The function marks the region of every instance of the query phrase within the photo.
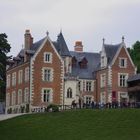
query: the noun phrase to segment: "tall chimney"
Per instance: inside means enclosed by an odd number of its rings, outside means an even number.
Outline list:
[[[76,41],[75,43],[74,50],[77,52],[83,52],[83,48],[82,41]]]
[[[33,38],[30,33],[30,30],[27,29],[25,32],[24,36],[24,40],[25,50],[29,50],[31,47],[33,43]]]
[[[24,62],[25,62],[29,60],[29,56],[26,54],[26,50],[30,50],[30,49],[33,44],[33,38],[30,33],[30,30],[25,30],[24,39]]]

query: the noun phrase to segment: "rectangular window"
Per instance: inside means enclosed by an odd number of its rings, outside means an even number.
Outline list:
[[[100,98],[100,102],[104,104],[106,103],[106,99],[105,92],[101,92],[100,95],[101,93]]]
[[[50,68],[43,68],[43,81],[51,82],[53,79],[53,78],[52,75],[53,77],[52,69]]]
[[[127,58],[119,58],[119,64],[120,68],[126,68],[127,66]]]
[[[23,75],[23,71],[21,70],[19,70],[18,75],[18,84],[21,84],[22,83]]]
[[[44,62],[47,63],[52,63],[52,53],[48,52],[45,52],[44,55]]]
[[[16,92],[14,90],[12,93],[12,105],[15,105],[16,103]]]
[[[18,104],[21,104],[22,102],[22,90],[18,90]]]
[[[43,89],[42,92],[42,98],[43,96],[42,101],[47,103],[51,102],[51,89]]]
[[[12,73],[12,86],[15,86],[16,84],[16,72]]]
[[[117,84],[121,87],[127,87],[127,84],[128,74],[119,74],[118,80],[119,78],[119,84]]]
[[[7,107],[10,106],[10,93],[7,93],[6,96],[6,105]]]
[[[91,104],[92,98],[93,97],[90,97],[86,96],[86,104],[89,105]]]
[[[91,81],[87,81],[86,84],[86,91],[91,91],[92,84]]]
[[[106,74],[104,73],[105,74],[101,74],[100,77],[100,87],[105,87],[106,83]]]
[[[29,80],[29,67],[26,67],[25,70],[25,82],[28,82]]]
[[[11,76],[10,74],[8,75],[7,76],[7,88],[11,87],[10,86]]]
[[[27,103],[29,102],[29,88],[25,88],[24,93],[24,102]]]

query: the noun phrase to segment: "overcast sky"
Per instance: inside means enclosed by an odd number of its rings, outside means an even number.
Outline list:
[[[135,41],[140,40],[140,0],[0,0],[0,32],[8,34],[8,40],[11,45],[12,49],[10,54],[15,56],[22,47],[22,44],[24,44],[24,35],[25,29],[30,29],[35,42],[46,36],[46,32],[48,29],[51,40],[56,40],[59,33],[61,29],[70,50],[73,50],[74,42],[77,40],[82,40],[84,47],[84,51],[93,52],[100,52],[102,45],[102,38],[104,37],[106,43],[116,44],[121,42],[121,37],[125,35],[125,40],[127,47],[130,47]]]

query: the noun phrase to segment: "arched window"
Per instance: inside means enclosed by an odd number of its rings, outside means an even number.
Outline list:
[[[67,98],[72,98],[72,90],[73,89],[69,88],[67,90]]]

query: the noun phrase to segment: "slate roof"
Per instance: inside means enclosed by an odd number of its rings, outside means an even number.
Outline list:
[[[131,82],[135,81],[140,80],[140,73],[129,77],[127,81],[130,82]]]
[[[60,31],[60,34],[58,36],[57,41],[53,42],[54,45],[56,49],[61,56],[71,56],[68,48],[62,33]]]
[[[62,33],[61,32],[58,36],[57,41],[53,41],[53,44],[58,52],[61,56],[71,56],[66,43]],[[30,50],[27,51],[32,54],[36,52],[43,42],[44,42],[45,38],[42,39],[36,42],[31,46]],[[22,49],[17,56],[17,57],[20,56],[24,56],[24,49]]]
[[[105,50],[108,62],[108,65],[110,65],[119,48],[121,47],[121,43],[116,45],[104,44],[104,46]]]
[[[76,67],[75,65],[72,69],[72,76],[77,76],[82,79],[95,79],[95,77],[93,77],[93,73],[96,69],[96,68],[98,65],[100,61],[100,54],[98,53],[80,52],[78,52],[70,51],[71,56],[76,58],[77,62]],[[84,57],[86,58],[88,62],[87,64],[87,68],[80,68],[79,64],[77,63],[80,62],[81,58],[85,58]]]

